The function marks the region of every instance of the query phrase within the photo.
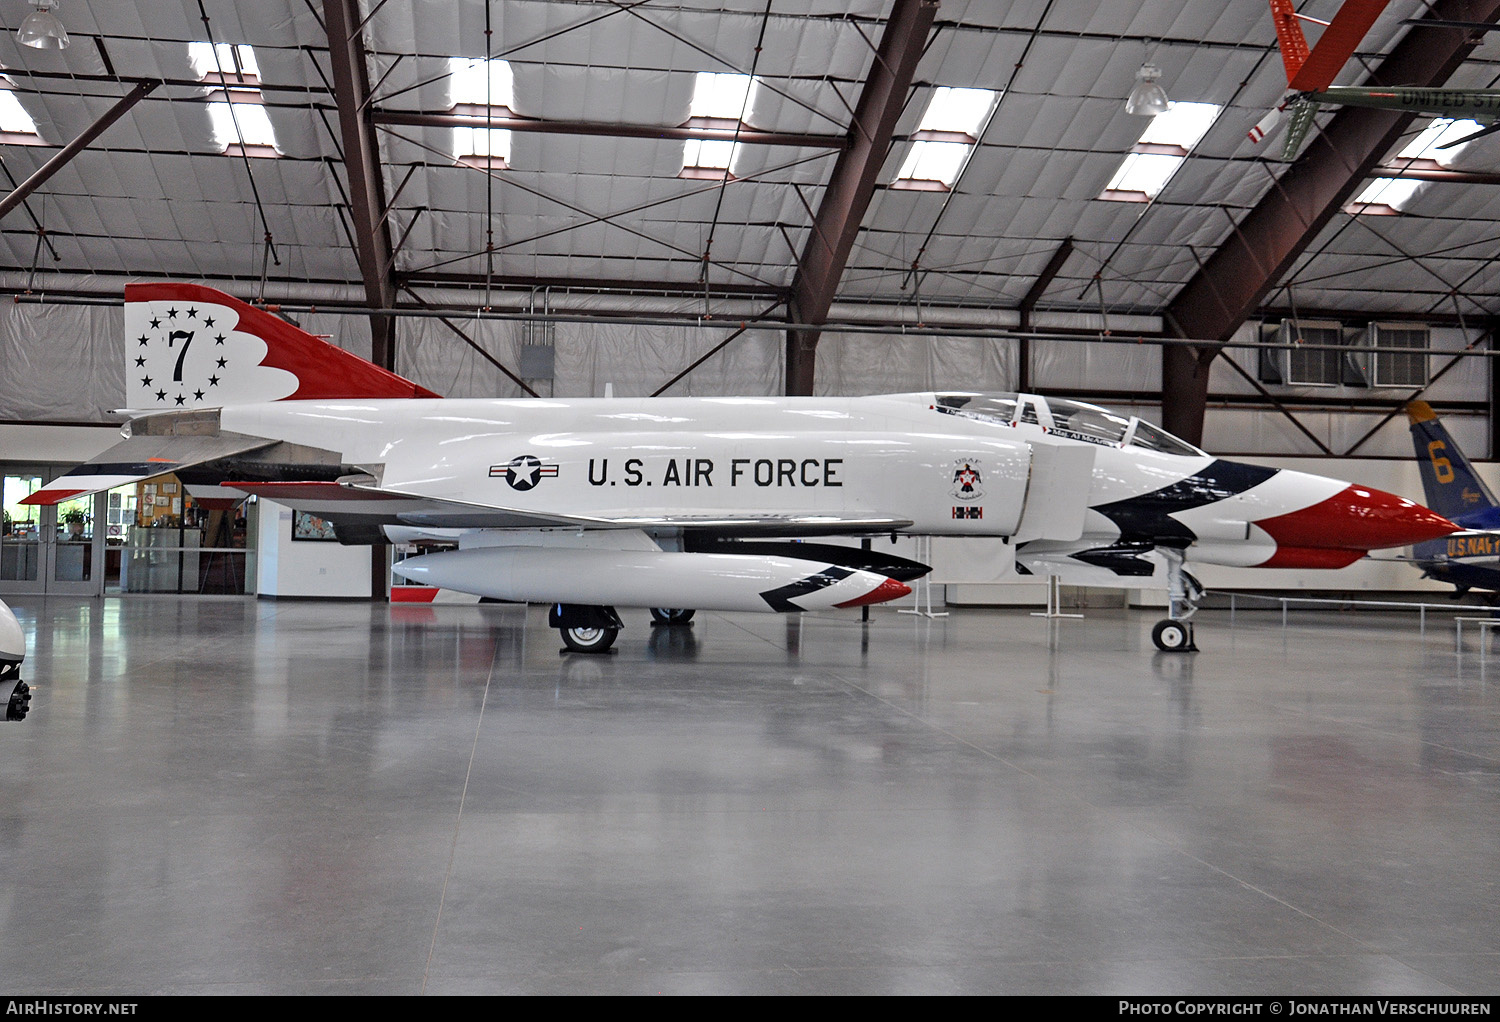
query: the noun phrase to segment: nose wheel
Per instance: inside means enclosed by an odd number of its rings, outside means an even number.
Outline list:
[[[1189,621],[1166,619],[1156,624],[1152,632],[1152,640],[1158,649],[1167,652],[1196,652],[1197,648],[1194,642],[1193,627]]]

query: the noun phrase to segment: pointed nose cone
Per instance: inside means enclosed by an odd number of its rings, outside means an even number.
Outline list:
[[[1420,504],[1386,492],[1362,486],[1351,485],[1326,500],[1291,513],[1254,523],[1274,538],[1280,547],[1290,547],[1353,550],[1363,551],[1411,545],[1440,537],[1459,530],[1459,526]]]
[[[900,598],[911,593],[910,587],[901,582],[891,578],[886,578],[880,585],[863,596],[836,604],[837,608],[846,608],[859,607],[881,603]]]

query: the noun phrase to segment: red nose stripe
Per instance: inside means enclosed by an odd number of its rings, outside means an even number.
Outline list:
[[[1340,549],[1288,547],[1280,545],[1274,555],[1257,567],[1309,569],[1336,569],[1345,567],[1362,558],[1367,551]]]
[[[1275,539],[1279,547],[1315,549],[1367,550],[1409,545],[1440,537],[1459,530],[1458,526],[1422,505],[1383,491],[1351,485],[1339,493],[1317,504],[1283,515],[1254,523]]]
[[[888,578],[877,587],[863,596],[836,604],[837,608],[850,608],[882,603],[908,595],[911,591],[910,587],[899,581]]]

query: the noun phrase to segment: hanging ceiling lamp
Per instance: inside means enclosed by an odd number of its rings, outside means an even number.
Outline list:
[[[17,41],[23,45],[45,50],[60,50],[66,48],[70,41],[66,30],[58,18],[50,10],[58,6],[58,0],[32,0],[37,9],[25,17],[17,31]]]
[[[1157,82],[1161,75],[1161,70],[1151,63],[1145,63],[1136,74],[1136,81],[1126,100],[1126,112],[1130,114],[1152,116],[1166,112],[1169,108],[1169,101],[1166,93]]]

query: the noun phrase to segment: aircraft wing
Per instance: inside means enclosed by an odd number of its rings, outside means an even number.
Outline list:
[[[139,435],[131,436],[20,501],[23,505],[54,505],[73,498],[179,471],[198,465],[268,448],[276,442],[265,438],[219,431],[210,435]]]
[[[496,506],[381,488],[372,476],[357,475],[334,481],[229,481],[222,484],[225,488],[251,493],[338,522],[409,525],[430,528],[491,528],[678,529],[712,535],[737,536],[797,536],[884,532],[912,525],[910,519],[876,513],[814,511],[796,512],[756,510],[688,511],[626,509],[581,515]]]

